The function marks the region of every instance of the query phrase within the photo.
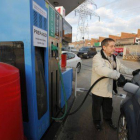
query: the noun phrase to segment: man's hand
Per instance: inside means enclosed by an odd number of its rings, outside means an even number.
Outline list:
[[[123,87],[126,83],[127,82],[125,78],[121,73],[120,76],[117,81],[118,81],[117,85],[119,86],[117,87]]]
[[[133,77],[134,76],[137,75],[140,71],[140,69],[138,69],[132,72]]]

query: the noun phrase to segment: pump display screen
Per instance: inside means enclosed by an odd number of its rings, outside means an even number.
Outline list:
[[[2,62],[10,64],[18,68],[20,72],[20,77],[21,93],[22,108],[23,120],[24,122],[28,122],[28,115],[27,98],[26,85],[25,70],[24,53],[24,46],[23,42],[0,42],[0,62]]]
[[[44,49],[42,48],[37,48],[36,46],[35,51],[35,64],[36,80],[36,85],[37,101],[38,117],[39,120],[47,111],[47,92],[45,80],[44,65]]]
[[[63,40],[65,40],[67,42],[71,43],[72,41],[72,28],[63,18]]]

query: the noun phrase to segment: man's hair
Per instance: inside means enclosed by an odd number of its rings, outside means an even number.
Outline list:
[[[111,38],[106,38],[101,42],[101,46],[103,50],[103,46],[108,46],[108,43],[112,41],[114,42],[116,41]]]

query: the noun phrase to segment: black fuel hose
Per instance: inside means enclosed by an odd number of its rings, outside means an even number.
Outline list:
[[[102,77],[100,78],[93,83],[93,84],[89,89],[84,99],[78,108],[74,111],[66,115],[73,115],[74,114],[81,108],[88,96],[93,87],[101,80],[109,77]]]

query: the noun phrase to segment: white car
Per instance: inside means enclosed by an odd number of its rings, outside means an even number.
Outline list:
[[[81,69],[82,63],[81,57],[80,59],[75,53],[74,53],[66,51],[62,51],[62,55],[63,54],[65,53],[67,56],[67,60],[66,64],[68,64],[65,66],[77,68],[77,73],[79,73]]]

